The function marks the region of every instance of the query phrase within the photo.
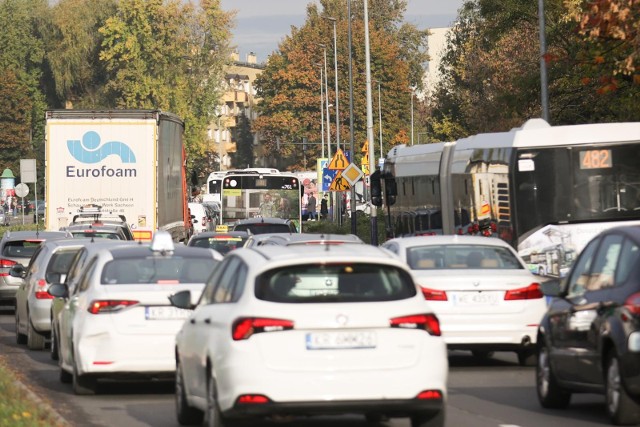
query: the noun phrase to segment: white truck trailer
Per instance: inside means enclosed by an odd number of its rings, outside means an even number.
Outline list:
[[[103,213],[124,215],[136,240],[149,241],[156,230],[165,230],[171,233],[175,241],[184,241],[188,236],[189,219],[187,213],[185,165],[183,142],[184,122],[174,114],[154,110],[116,110],[100,111],[78,110],[47,110],[46,115],[45,171],[45,191],[46,195],[45,226],[47,230],[57,230],[70,224],[81,208],[98,207]]]

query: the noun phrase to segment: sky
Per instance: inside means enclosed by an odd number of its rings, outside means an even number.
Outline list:
[[[299,27],[305,22],[307,4],[314,2],[319,4],[319,0],[221,0],[222,10],[237,10],[235,26],[232,30],[234,35],[233,42],[240,54],[240,60],[246,60],[247,53],[254,52],[257,56],[257,61],[261,63],[266,61],[269,54],[276,50],[280,41],[289,34],[291,25]],[[408,0],[408,5],[405,20],[421,29],[447,27],[456,19],[457,11],[465,0]]]

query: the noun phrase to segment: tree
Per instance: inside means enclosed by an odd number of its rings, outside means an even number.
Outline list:
[[[270,160],[281,167],[284,158],[290,168],[304,168],[299,155],[295,156],[296,144],[305,138],[309,141],[307,159],[319,158],[321,147],[321,112],[317,101],[320,94],[320,65],[324,60],[324,51],[318,44],[326,45],[328,82],[334,82],[333,23],[322,18],[328,16],[336,18],[340,115],[340,148],[346,148],[351,138],[349,123],[349,86],[347,61],[349,56],[347,11],[343,1],[336,0],[321,0],[320,7],[311,3],[307,9],[307,20],[301,28],[292,27],[291,34],[282,41],[277,52],[270,56],[264,71],[256,81],[257,91],[262,100],[259,106],[260,117],[254,122],[254,130],[260,133],[267,152],[273,153]],[[408,25],[399,26],[407,1],[377,1],[370,1],[370,48],[372,77],[380,81],[385,95],[382,114],[386,137],[384,143],[388,148],[407,127],[410,113],[410,94],[407,89],[411,82],[421,83],[417,70],[425,59],[426,31],[420,31]],[[366,138],[365,67],[364,27],[362,1],[352,0],[352,58],[354,130],[355,145],[359,147]],[[335,120],[331,119],[332,144],[336,143]],[[330,102],[335,98],[335,85],[330,84],[328,90]],[[361,154],[358,149],[354,160],[358,161]]]
[[[46,48],[46,59],[54,87],[50,88],[57,107],[97,109],[109,107],[103,93],[107,75],[104,62],[99,59],[103,39],[99,30],[105,23],[106,19],[116,13],[116,0],[61,0],[49,10],[48,18],[42,27],[42,38]]]
[[[203,159],[208,149],[207,127],[211,120],[220,95],[223,69],[229,58],[230,27],[232,14],[221,11],[220,0],[201,0],[199,7],[177,0],[130,0],[118,3],[117,13],[108,19],[100,31],[104,38],[100,59],[105,62],[108,75],[106,87],[112,105],[121,108],[147,108],[171,111],[182,117],[186,125],[185,142],[189,169],[199,169],[197,159]]]
[[[44,97],[40,89],[44,52],[42,40],[38,36],[39,25],[42,21],[47,4],[45,0],[0,0],[0,25],[3,29],[0,33],[0,102],[0,150],[2,154],[2,168],[9,168],[16,173],[19,169],[19,158],[36,158],[38,162],[38,170],[43,170],[44,160],[43,140],[44,136],[43,123],[45,104]]]

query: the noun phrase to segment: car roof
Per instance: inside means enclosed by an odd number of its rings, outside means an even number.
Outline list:
[[[243,219],[238,221],[233,225],[254,224],[264,223],[275,224],[286,224],[288,225],[291,221],[288,219],[277,218],[271,217],[256,217],[252,218]]]
[[[432,245],[483,245],[508,247],[511,248],[509,244],[502,240],[496,237],[457,235],[436,235],[434,236],[411,236],[394,238],[382,243],[385,245],[392,243],[396,243],[402,247],[406,247]]]
[[[201,232],[196,235],[193,236],[193,238],[207,238],[221,236],[247,237],[250,235],[247,231],[234,231],[222,232],[209,231],[205,232]]]
[[[95,239],[92,238],[66,238],[60,239],[47,240],[41,244],[56,247],[65,247],[84,246],[90,243]]]
[[[268,243],[286,245],[307,245],[316,244],[321,245],[347,243],[353,243],[364,244],[364,241],[356,235],[352,234],[305,233],[293,233],[289,234],[285,233],[273,233],[271,234],[265,234],[266,237],[260,240],[259,244],[270,244]]]
[[[410,271],[404,262],[393,256],[387,251],[379,247],[363,244],[355,252],[352,245],[319,245],[297,246],[272,245],[266,246],[255,246],[251,248],[243,248],[235,250],[228,255],[240,256],[250,265],[261,270],[267,270],[279,266],[312,263],[348,263],[352,262],[363,263],[380,263],[399,267],[406,271]]]
[[[34,239],[42,239],[69,238],[73,237],[66,231],[48,231],[26,230],[21,230],[19,231],[5,231],[3,236],[3,240],[8,240],[13,241],[17,240]]]
[[[106,248],[114,259],[131,258],[135,258],[154,254],[149,243],[132,246]],[[174,247],[173,254],[177,256],[186,257],[203,258],[207,252],[201,248],[191,247],[179,244]],[[209,249],[215,259],[218,255],[221,260],[222,255],[211,249]]]

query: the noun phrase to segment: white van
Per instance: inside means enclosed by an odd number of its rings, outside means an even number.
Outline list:
[[[201,233],[199,232],[215,231],[216,222],[215,217],[215,213],[212,207],[201,203],[189,202],[188,207],[190,211],[191,219],[193,225],[194,235]]]

